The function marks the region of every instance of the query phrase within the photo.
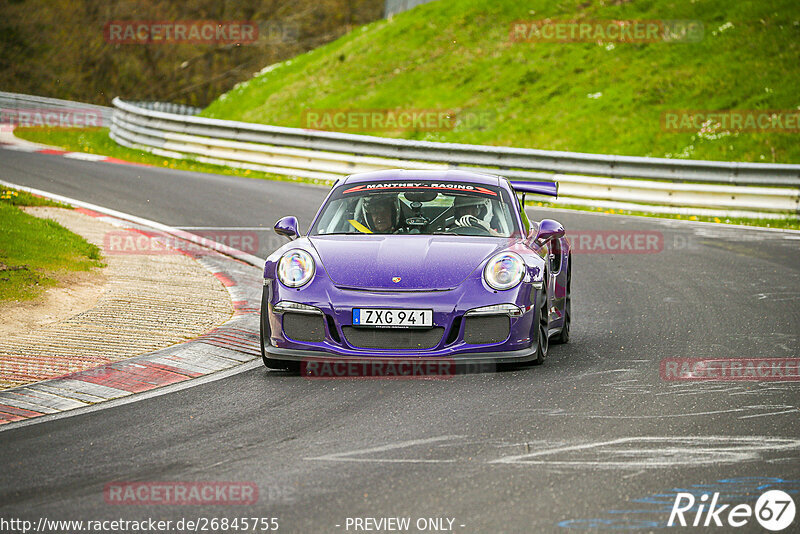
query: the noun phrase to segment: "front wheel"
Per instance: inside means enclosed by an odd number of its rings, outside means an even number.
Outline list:
[[[541,301],[537,315],[537,345],[536,358],[531,362],[535,365],[541,365],[547,357],[549,346],[549,314],[547,304],[547,293],[545,287],[541,294]]]
[[[553,344],[564,344],[568,342],[570,338],[571,314],[571,260],[567,271],[566,290],[564,308],[564,318],[562,330],[558,335],[553,338]]]

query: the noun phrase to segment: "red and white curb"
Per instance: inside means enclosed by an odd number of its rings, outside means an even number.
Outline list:
[[[176,385],[203,377],[202,383],[256,367],[259,362],[253,362],[260,356],[259,323],[263,260],[248,254],[183,231],[140,218],[42,191],[0,181],[0,185],[25,191],[75,206],[81,212],[121,228],[136,231],[155,239],[163,239],[165,246],[174,245],[177,238],[203,247],[188,247],[180,252],[191,256],[222,281],[229,293],[235,309],[234,315],[228,322],[190,341],[143,355],[0,392],[0,431],[26,424],[51,419],[60,414],[70,415],[92,410],[100,403],[136,397],[145,392]],[[109,407],[120,402],[107,402]]]
[[[96,162],[101,162],[119,164],[153,167],[152,165],[141,163],[132,162],[102,155],[77,152],[72,152],[51,148],[39,148],[35,146],[20,145],[0,143],[0,148],[14,151],[52,155],[59,155],[67,158],[85,161]]]
[[[13,134],[13,129],[0,129],[0,149],[22,152],[43,154],[48,155],[56,155],[71,159],[92,162],[102,162],[116,164],[134,165],[151,167],[153,166],[148,164],[131,162],[112,157],[102,155],[79,152],[66,151],[55,147],[39,144],[15,137]]]

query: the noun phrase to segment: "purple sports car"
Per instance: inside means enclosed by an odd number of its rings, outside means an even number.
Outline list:
[[[336,181],[305,236],[300,237],[296,217],[286,217],[276,222],[275,232],[292,240],[269,256],[265,265],[261,320],[262,357],[267,368],[296,369],[305,358],[442,360],[486,363],[517,362],[542,363],[547,356],[549,341],[563,343],[569,340],[571,257],[563,226],[550,219],[530,223],[516,194],[534,193],[556,196],[556,183],[510,182],[502,177],[463,171],[386,170],[352,175]]]

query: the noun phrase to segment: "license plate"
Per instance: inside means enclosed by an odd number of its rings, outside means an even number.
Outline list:
[[[364,309],[354,308],[352,314],[352,322],[353,326],[373,327],[391,327],[410,328],[414,327],[429,328],[433,326],[433,310],[385,309]]]

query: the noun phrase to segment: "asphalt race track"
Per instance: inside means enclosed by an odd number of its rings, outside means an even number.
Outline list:
[[[553,347],[544,366],[434,380],[311,380],[258,368],[217,381],[114,408],[0,432],[0,517],[84,520],[276,517],[284,532],[354,532],[346,518],[387,517],[450,518],[454,532],[563,532],[568,529],[657,531],[665,527],[677,488],[720,492],[721,503],[753,502],[766,486],[796,493],[800,488],[800,384],[796,381],[666,381],[659,374],[664,358],[788,358],[800,355],[800,234],[569,212],[529,211],[531,218],[554,216],[571,231],[654,232],[662,246],[644,253],[576,253],[574,257],[572,342]],[[263,227],[257,254],[264,258],[280,241],[268,230],[281,215],[297,214],[304,231],[326,192],[325,188],[132,166],[76,161],[57,156],[0,150],[0,179],[89,202],[179,227]],[[239,481],[256,483],[260,495],[255,505],[172,506],[108,504],[102,490],[113,481]],[[764,532],[753,519],[740,532]]]

